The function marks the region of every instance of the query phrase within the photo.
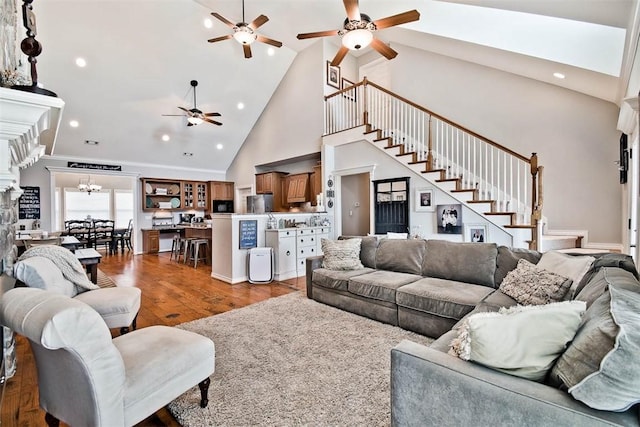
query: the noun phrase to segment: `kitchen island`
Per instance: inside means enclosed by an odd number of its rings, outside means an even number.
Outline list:
[[[274,247],[270,238],[267,242],[267,225],[271,217],[275,220],[275,227],[283,226],[279,230],[290,229],[295,233],[295,229],[315,228],[316,223],[320,227],[323,223],[327,238],[333,238],[331,225],[332,220],[327,213],[273,213],[271,214],[213,214],[212,219],[212,233],[215,237],[212,242],[212,277],[223,281],[232,284],[248,281],[247,256],[250,247]],[[294,245],[290,250],[293,257],[297,259],[297,253]],[[287,278],[283,275],[275,279],[280,280],[296,276],[290,274]],[[280,265],[277,252],[276,252],[276,268]],[[297,227],[290,226],[297,223]]]
[[[180,224],[176,225],[164,225],[141,229],[143,237],[143,253],[150,253],[166,252],[171,250],[172,241],[174,236],[178,234],[185,238],[205,238],[209,239],[211,245],[212,239],[212,228],[210,224],[197,225],[187,224]]]

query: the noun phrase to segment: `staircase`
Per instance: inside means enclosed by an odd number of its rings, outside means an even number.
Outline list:
[[[366,79],[325,97],[325,136],[359,127],[363,127],[363,138],[408,168],[422,176],[427,182],[445,192],[512,236],[513,246],[541,249],[541,235],[539,221],[542,217],[542,177],[543,167],[539,166],[536,153],[528,158],[500,145],[383,88]]]

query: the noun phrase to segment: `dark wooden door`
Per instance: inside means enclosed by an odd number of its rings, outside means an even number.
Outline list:
[[[409,220],[410,192],[409,177],[402,177],[400,178],[377,180],[373,181],[374,189],[374,196],[375,234],[385,234],[389,232],[408,233],[410,229]]]

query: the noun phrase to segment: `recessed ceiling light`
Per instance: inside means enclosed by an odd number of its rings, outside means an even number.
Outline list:
[[[244,109],[245,106],[244,103],[240,102],[237,104],[237,108],[240,110]]]
[[[90,145],[98,145],[99,143],[99,141],[93,140],[85,140],[85,144]]]
[[[554,74],[553,72],[553,76],[559,79],[564,79],[565,77],[565,75],[564,74],[559,72],[555,72]]]
[[[69,123],[70,126],[74,128],[77,128],[79,126],[79,122],[76,120],[71,120]]]
[[[85,59],[78,57],[75,62],[78,67],[85,67],[87,64]]]
[[[194,156],[193,155],[193,153],[189,152],[183,152],[183,156],[190,157]]]
[[[274,49],[271,47],[269,47],[267,51],[267,53],[269,56],[273,56],[275,53],[275,49]]]
[[[216,148],[219,150],[223,149],[223,144],[220,144],[220,143],[216,145]]]
[[[164,142],[165,140],[165,142],[170,140],[170,136],[166,134],[163,134],[161,138]]]
[[[213,24],[212,20],[208,18],[205,18],[204,21],[204,26],[207,28],[212,28]]]

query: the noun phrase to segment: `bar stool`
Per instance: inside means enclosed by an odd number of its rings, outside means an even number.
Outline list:
[[[197,268],[197,264],[200,259],[207,263],[207,259],[209,251],[209,239],[199,239],[191,239],[189,242],[187,251],[188,251],[188,261],[194,260],[194,268]],[[200,249],[201,246],[204,246],[202,252]]]
[[[183,241],[184,249],[181,255],[183,256],[183,263],[186,264],[189,259],[190,255],[190,253],[192,250],[192,243],[198,238],[192,237],[188,238],[183,238]]]
[[[173,238],[171,252],[170,259],[175,259],[177,262],[179,259],[179,257],[183,255],[183,251],[186,249],[186,239],[182,238],[180,234],[176,234]]]

